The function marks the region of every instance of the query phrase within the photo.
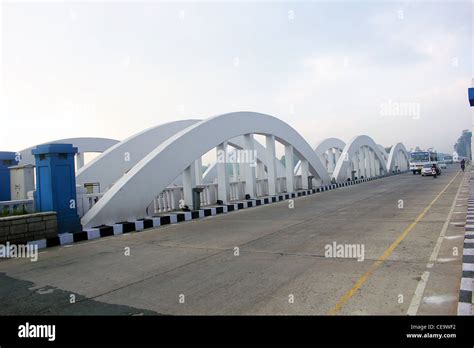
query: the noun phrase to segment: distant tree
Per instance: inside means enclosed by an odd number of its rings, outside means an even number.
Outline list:
[[[468,130],[463,130],[461,135],[454,146],[454,150],[456,151],[459,156],[469,158],[471,159],[471,142],[472,132]]]
[[[388,146],[390,147],[385,147],[385,151],[389,154],[392,148],[392,146]]]

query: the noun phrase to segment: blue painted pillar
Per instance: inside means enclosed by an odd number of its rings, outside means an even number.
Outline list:
[[[474,107],[474,87],[468,89],[468,96],[471,108],[472,107]]]
[[[10,171],[8,168],[11,166],[17,165],[19,163],[16,159],[16,152],[0,152],[0,201],[9,201],[11,198],[10,175]]]
[[[36,211],[42,212],[47,211],[54,211],[57,213],[58,225],[58,233],[72,233],[82,231],[82,227],[77,212],[76,189],[74,162],[74,156],[78,149],[70,144],[55,144],[38,145],[31,153],[35,156],[36,166],[36,188],[35,201]]]

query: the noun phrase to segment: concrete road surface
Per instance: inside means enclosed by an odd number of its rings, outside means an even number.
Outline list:
[[[40,253],[37,263],[22,259],[0,260],[0,314],[242,314],[456,314],[461,268],[461,260],[466,208],[468,173],[459,173],[457,166],[443,171],[443,175],[435,179],[408,173],[295,199],[293,209],[287,201],[161,228],[46,249]],[[346,251],[329,258],[333,245]],[[359,251],[359,256],[350,252]]]

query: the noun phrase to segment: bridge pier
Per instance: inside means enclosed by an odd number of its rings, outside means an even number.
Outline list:
[[[202,157],[199,157],[199,158],[195,160],[195,173],[196,177],[195,181],[196,185],[202,185]]]
[[[78,170],[83,167],[85,163],[84,154],[85,153],[77,153],[76,156],[76,164],[77,170]]]
[[[225,142],[218,145],[216,148],[217,155],[218,153],[224,154],[224,161],[218,161],[216,165],[217,173],[217,199],[222,201],[226,205],[230,199],[229,188],[229,182],[227,174],[227,142]],[[237,164],[233,162],[233,174],[236,179],[237,176]]]
[[[286,181],[286,189],[287,193],[295,192],[294,191],[294,161],[293,146],[289,144],[285,146],[285,159]]]
[[[277,194],[276,186],[277,182],[276,165],[275,139],[274,135],[266,135],[266,149],[267,171],[267,176],[268,184],[269,196],[273,196]]]
[[[192,190],[196,185],[196,181],[195,164],[194,162],[186,168],[183,173],[183,195],[184,203],[188,206],[190,210],[194,210],[193,198],[193,194]]]
[[[254,151],[254,139],[253,134],[246,134],[242,137],[244,137],[244,149],[247,154],[247,160],[244,164],[245,170],[245,193],[251,196],[251,198],[255,198],[256,194],[256,169],[254,165],[250,162],[250,158],[253,157]]]
[[[358,178],[360,178],[360,169],[359,156],[358,152],[355,152],[354,159],[353,158],[354,166],[355,176]]]
[[[309,165],[307,160],[306,159],[302,159],[301,162],[301,175],[302,185],[302,189],[308,189],[309,168]]]

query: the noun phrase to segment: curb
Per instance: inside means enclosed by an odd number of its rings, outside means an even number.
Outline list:
[[[211,216],[264,205],[299,197],[306,196],[327,191],[371,181],[378,179],[408,172],[408,171],[389,174],[374,177],[321,186],[313,189],[307,189],[301,190],[291,193],[281,193],[274,196],[270,196],[261,198],[246,200],[219,206],[203,208],[199,210],[184,212],[173,212],[168,214],[140,219],[133,222],[121,222],[111,225],[99,226],[75,233],[62,233],[55,237],[27,242],[28,245],[37,245],[38,249],[42,249],[50,247],[66,245],[82,241],[92,240],[105,237],[133,232],[139,232],[148,229],[181,222],[204,218]]]
[[[469,195],[467,205],[467,209],[464,244],[463,243],[462,276],[460,286],[459,299],[457,313],[459,315],[473,315],[474,297],[473,298],[474,277],[474,181],[469,180]],[[471,176],[474,171],[471,171]]]

